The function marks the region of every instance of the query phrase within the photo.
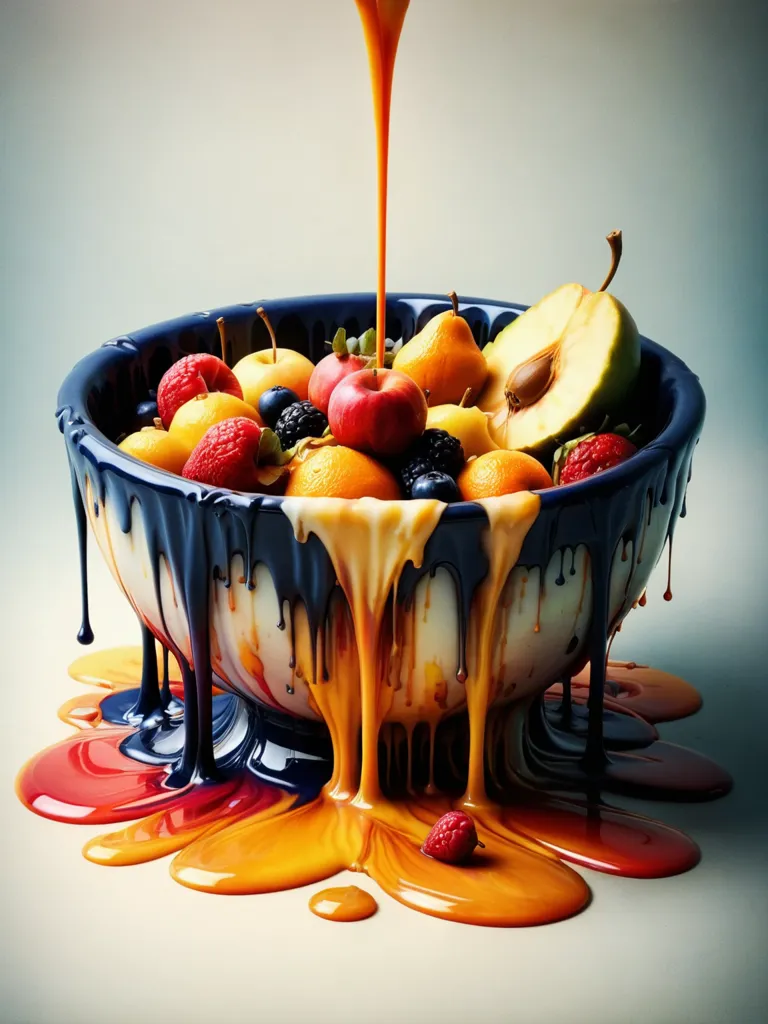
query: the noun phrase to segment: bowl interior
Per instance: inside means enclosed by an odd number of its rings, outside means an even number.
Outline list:
[[[224,317],[231,366],[249,353],[270,347],[270,340],[265,324],[256,313],[258,302],[179,318],[106,343],[104,349],[113,349],[114,357],[102,361],[97,370],[80,381],[88,419],[107,440],[114,442],[132,430],[136,405],[156,389],[165,371],[182,356],[200,351],[221,355],[217,318]],[[353,338],[375,324],[375,295],[362,295],[313,297],[264,303],[274,325],[279,347],[295,349],[317,363],[329,350],[327,342],[340,326]],[[644,445],[656,438],[669,421],[672,410],[671,393],[661,388],[662,350],[643,342],[640,380],[623,416],[630,428],[641,427],[640,440]],[[442,296],[404,295],[390,297],[387,309],[387,337],[407,342],[430,318],[451,304]],[[461,302],[461,315],[467,320],[481,349],[526,308],[518,305],[474,299]]]

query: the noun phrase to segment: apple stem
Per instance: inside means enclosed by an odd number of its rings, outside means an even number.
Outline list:
[[[612,281],[618,269],[621,259],[623,246],[622,241],[622,233],[619,229],[609,233],[606,237],[611,249],[611,265],[607,276],[598,290],[599,293],[605,291]]]
[[[427,402],[427,406],[429,406],[430,396],[431,398],[431,392],[429,388],[425,388],[424,390],[424,394],[426,402]]]
[[[273,359],[273,364],[277,362],[277,341],[275,332],[266,312],[263,307],[258,307],[256,312],[265,323],[271,339]]]
[[[458,315],[458,308],[459,304],[457,295],[455,291],[452,291],[447,294],[451,301],[453,309],[453,315],[456,316]]]
[[[154,417],[153,420],[154,428],[158,430],[164,431],[165,429],[162,420],[158,417]]]
[[[227,354],[225,328],[225,322],[223,317],[219,317],[216,321],[219,333],[221,349],[221,357],[223,362],[228,365]]]
[[[459,403],[459,407],[462,408],[466,407],[471,397],[472,393],[472,388],[467,388],[464,393]]]

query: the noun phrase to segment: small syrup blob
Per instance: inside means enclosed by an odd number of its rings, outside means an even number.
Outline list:
[[[326,888],[315,894],[309,900],[309,908],[316,916],[329,920],[343,922],[350,922],[363,920],[372,916],[378,910],[378,905],[375,899],[367,892],[356,886]]]

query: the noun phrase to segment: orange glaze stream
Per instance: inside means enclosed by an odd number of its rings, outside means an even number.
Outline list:
[[[369,59],[377,143],[378,187],[378,266],[376,330],[378,367],[383,367],[386,335],[386,263],[387,229],[388,165],[391,97],[394,67],[399,39],[410,0],[356,0],[362,23]]]
[[[474,639],[470,641],[470,670],[466,685],[470,727],[470,774],[464,805],[483,809],[480,834],[487,847],[475,855],[470,865],[457,868],[424,857],[419,849],[435,820],[452,806],[447,797],[425,793],[394,801],[382,795],[378,761],[379,734],[392,703],[394,675],[387,664],[394,628],[385,609],[407,561],[419,567],[426,544],[445,506],[435,501],[381,502],[368,498],[353,503],[334,499],[288,499],[283,506],[301,543],[314,532],[329,553],[346,600],[336,599],[327,630],[328,678],[324,680],[319,665],[312,666],[312,644],[306,617],[299,609],[294,626],[297,665],[331,734],[334,756],[333,776],[318,799],[283,813],[276,820],[262,813],[206,834],[177,856],[170,869],[177,880],[196,889],[232,894],[272,891],[319,882],[345,869],[365,872],[398,901],[434,916],[476,924],[523,925],[560,919],[579,911],[589,899],[585,881],[534,840],[516,831],[486,798],[484,782],[484,736],[490,693],[493,634],[499,596],[539,507],[539,498],[526,493],[486,502],[492,570],[477,597]],[[358,729],[363,743],[358,758]]]

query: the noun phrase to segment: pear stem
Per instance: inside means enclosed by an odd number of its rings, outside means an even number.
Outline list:
[[[611,265],[607,276],[598,290],[599,293],[605,291],[612,281],[618,269],[621,259],[623,247],[622,238],[622,232],[619,230],[614,230],[605,237],[611,247]]]
[[[455,291],[452,291],[447,294],[451,301],[453,309],[453,315],[456,316],[458,315],[458,308],[459,304],[457,295]]]
[[[472,388],[467,388],[464,393],[459,403],[459,407],[462,408],[466,407],[471,397],[472,393]]]
[[[219,333],[221,348],[221,357],[223,362],[228,365],[225,329],[225,322],[223,317],[219,317],[216,321]]]
[[[277,342],[276,335],[268,316],[263,307],[258,307],[256,312],[264,322],[269,333],[272,345],[273,364],[277,363]]]
[[[153,424],[155,429],[163,431],[165,430],[164,426],[160,417],[153,417]]]

